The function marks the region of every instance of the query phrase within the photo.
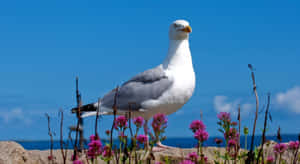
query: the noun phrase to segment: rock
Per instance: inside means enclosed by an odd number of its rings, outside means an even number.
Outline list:
[[[0,164],[28,164],[33,162],[31,161],[27,151],[19,144],[15,142],[9,141],[0,141]]]
[[[25,150],[22,146],[15,142],[9,141],[0,141],[0,164],[59,164],[63,164],[63,159],[61,154],[61,150],[53,150],[53,160],[51,161],[48,160],[48,156],[50,155],[50,150],[41,151],[39,150]],[[194,148],[186,149],[172,148],[174,149],[167,149],[163,151],[154,153],[155,161],[168,161],[172,164],[177,164],[181,161],[186,158],[189,153],[198,151]],[[226,148],[210,147],[206,147],[202,149],[204,154],[208,159],[208,163],[213,164],[216,157],[215,152],[219,152],[224,155]],[[266,143],[264,147],[264,152],[265,158],[270,155],[274,157],[273,147],[277,142],[271,141]],[[291,162],[292,156],[291,152],[287,150],[282,157],[287,163]],[[73,150],[67,150],[67,164],[72,164],[71,157]],[[86,164],[86,156],[83,154],[81,154],[81,160]],[[105,164],[105,162],[99,159],[97,164]],[[152,161],[153,164],[156,162]],[[140,152],[139,154],[144,154]],[[240,150],[245,151],[246,150]],[[233,162],[228,162],[231,163]]]

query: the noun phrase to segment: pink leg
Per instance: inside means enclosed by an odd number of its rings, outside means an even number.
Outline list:
[[[147,137],[148,133],[148,127],[147,123],[148,125],[148,120],[145,120],[144,127],[144,133]]]
[[[158,146],[153,147],[153,152],[158,152],[163,151],[167,149],[171,149],[176,147],[172,147],[164,145],[159,141],[155,144]],[[145,120],[144,127],[144,133],[147,137],[148,135],[148,120]],[[149,147],[149,143],[148,142],[146,146]]]
[[[167,149],[175,148],[176,147],[172,147],[164,145],[159,141],[156,143],[157,147]]]

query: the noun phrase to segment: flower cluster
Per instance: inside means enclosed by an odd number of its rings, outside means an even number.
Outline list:
[[[74,160],[73,163],[74,164],[83,164],[83,162],[81,160],[77,159],[78,160]]]
[[[90,138],[90,143],[88,144],[89,148],[87,154],[90,159],[98,158],[96,157],[99,156],[102,152],[102,144],[99,137],[97,135],[95,136],[96,135],[91,135]]]
[[[230,139],[228,142],[228,147],[236,147],[237,143],[235,139]]]
[[[148,141],[148,136],[142,134],[137,137],[137,141],[142,144],[146,144]]]
[[[274,158],[272,156],[268,156],[267,159],[267,164],[272,164],[274,162]]]
[[[192,130],[194,134],[194,138],[198,140],[198,141],[202,143],[208,139],[209,135],[205,130],[206,128],[203,122],[199,120],[194,120],[190,125],[190,129]]]
[[[155,115],[154,115],[152,123],[152,127],[155,132],[157,132],[161,131],[161,130],[166,128],[167,124],[167,119],[165,115],[166,114],[159,113]]]
[[[205,130],[202,130],[200,129],[196,131],[194,135],[194,138],[198,140],[202,143],[208,139],[209,135]]]
[[[71,159],[73,162],[73,164],[82,164],[84,163],[80,160],[79,160],[78,156],[76,156],[72,155]]]
[[[196,152],[193,152],[188,155],[188,159],[194,162],[197,162],[198,158],[198,156]]]
[[[205,130],[206,128],[202,121],[198,120],[193,120],[195,121],[192,121],[191,125],[190,123],[190,129],[195,133],[197,130],[202,129],[200,130]]]
[[[133,122],[136,126],[138,128],[142,127],[143,123],[144,125],[144,121],[143,117],[139,117],[141,116],[135,118],[134,117]]]
[[[114,151],[110,149],[112,148],[109,146],[104,146],[103,149],[102,156],[105,158],[110,158],[114,155]]]
[[[275,145],[274,148],[274,152],[277,154],[281,154],[285,152],[286,149],[287,151],[288,146],[286,144],[282,143],[279,143]]]
[[[231,120],[230,113],[224,112],[220,112],[217,116],[219,120],[227,122],[231,122],[229,121]]]
[[[222,133],[223,133],[226,143],[226,154],[230,156],[231,158],[236,159],[238,155],[239,140],[240,136],[240,135],[235,127],[236,125],[237,127],[237,122],[231,120],[231,118],[230,113],[224,112],[220,112],[217,116],[219,120],[218,123],[218,125],[220,125],[219,131]]]
[[[298,150],[299,146],[299,141],[290,141],[288,145],[289,149],[294,150]]]
[[[127,128],[127,118],[124,116],[118,116],[115,121],[114,126],[115,129],[119,129],[120,127],[120,129],[125,128]]]
[[[239,135],[239,134],[235,128],[231,128],[227,131],[225,131],[224,136],[224,137],[226,140],[235,139],[235,140],[238,139]]]

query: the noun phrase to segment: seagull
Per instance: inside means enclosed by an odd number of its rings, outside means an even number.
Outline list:
[[[117,90],[115,89],[109,92],[101,98],[99,102],[97,102],[85,105],[80,108],[81,112],[83,112],[82,117],[97,115],[97,109],[99,115],[113,115],[113,110],[114,100],[116,100],[117,115],[124,115],[130,111],[132,117],[142,116],[145,120],[144,130],[147,135],[147,123],[149,119],[158,113],[169,115],[180,109],[191,97],[194,91],[195,85],[195,75],[193,67],[191,54],[189,46],[189,35],[192,31],[188,21],[184,20],[176,20],[169,26],[169,48],[165,59],[162,64],[138,74],[121,85]],[[159,141],[156,146],[165,147]],[[72,113],[76,112],[77,108],[73,108]]]

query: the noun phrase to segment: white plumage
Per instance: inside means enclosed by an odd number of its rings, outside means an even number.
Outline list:
[[[194,92],[195,84],[195,75],[193,67],[191,54],[189,46],[189,33],[192,32],[188,22],[184,20],[177,20],[170,25],[169,36],[169,47],[166,59],[164,60],[162,64],[154,68],[139,74],[123,84],[120,88],[118,93],[117,100],[118,114],[125,114],[128,110],[128,103],[132,103],[131,100],[137,104],[132,110],[133,116],[142,116],[147,120],[157,113],[163,113],[168,115],[175,112],[183,106],[190,98]],[[112,114],[112,106],[115,92],[111,91],[101,99],[100,114]],[[84,113],[83,117],[96,115],[96,111],[92,111],[88,110],[89,112]],[[97,109],[99,103],[93,103],[93,107]],[[83,106],[82,111],[86,110],[87,106]]]

